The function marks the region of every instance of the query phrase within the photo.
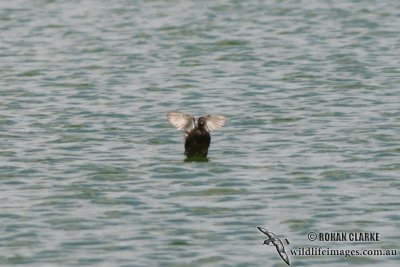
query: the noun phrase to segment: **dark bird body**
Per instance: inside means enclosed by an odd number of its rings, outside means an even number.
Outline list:
[[[185,130],[185,155],[189,158],[206,158],[208,154],[208,150],[210,145],[211,139],[210,132],[217,129],[221,127],[225,124],[226,120],[225,116],[213,116],[211,115],[203,116],[198,119],[197,126],[196,125],[194,117],[182,113],[174,112],[168,112],[167,115],[167,120],[179,130]]]
[[[211,138],[210,134],[204,127],[200,128],[201,127],[197,127],[191,131],[186,138],[185,143],[185,155],[188,157],[207,157],[209,146],[210,146]]]

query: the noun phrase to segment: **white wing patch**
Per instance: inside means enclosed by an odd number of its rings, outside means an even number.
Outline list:
[[[208,115],[204,118],[206,118],[206,130],[209,132],[216,130],[224,126],[227,120],[225,116],[212,115]]]
[[[165,115],[167,116],[167,120],[176,128],[179,130],[185,130],[186,132],[190,132],[191,130],[195,128],[194,117],[189,115],[184,114],[179,112],[169,112]]]

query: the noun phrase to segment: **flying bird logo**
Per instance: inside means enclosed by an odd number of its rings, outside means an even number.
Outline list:
[[[276,247],[278,253],[284,262],[285,261],[290,267],[290,263],[288,255],[285,250],[285,248],[283,244],[279,238],[273,233],[262,227],[257,227],[259,231],[260,231],[269,237],[262,243],[264,244],[272,246],[272,245]],[[288,245],[289,243],[289,242],[286,238],[285,240]]]

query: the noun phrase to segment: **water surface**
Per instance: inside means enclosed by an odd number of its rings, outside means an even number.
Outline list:
[[[273,247],[261,246],[265,238],[255,226],[263,226],[291,242],[286,248],[316,246],[343,249],[399,249],[400,99],[400,30],[400,4],[395,1],[46,1],[0,1],[0,266],[286,266]],[[182,133],[176,131],[165,119],[165,113],[172,110],[183,111],[196,116],[209,113],[227,115],[228,125],[213,134],[208,162],[184,162]],[[399,256],[327,257],[289,257],[294,266],[398,266]],[[310,232],[380,232],[380,243],[351,243],[309,242],[306,236]]]

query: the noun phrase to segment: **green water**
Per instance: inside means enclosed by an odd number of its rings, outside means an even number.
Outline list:
[[[112,1],[44,1],[2,1],[0,7],[0,266],[286,266],[273,247],[261,245],[266,237],[255,228],[260,225],[291,242],[285,249],[313,246],[336,249],[399,249],[400,127],[400,3],[396,1]],[[166,111],[181,111],[198,116],[207,113],[225,115],[229,120],[225,127],[213,133],[208,162],[184,162],[183,134],[175,130],[165,119]],[[398,266],[399,256],[367,256],[346,258],[342,256],[290,256],[291,266]],[[379,232],[381,242],[310,242],[306,233],[311,232]]]

